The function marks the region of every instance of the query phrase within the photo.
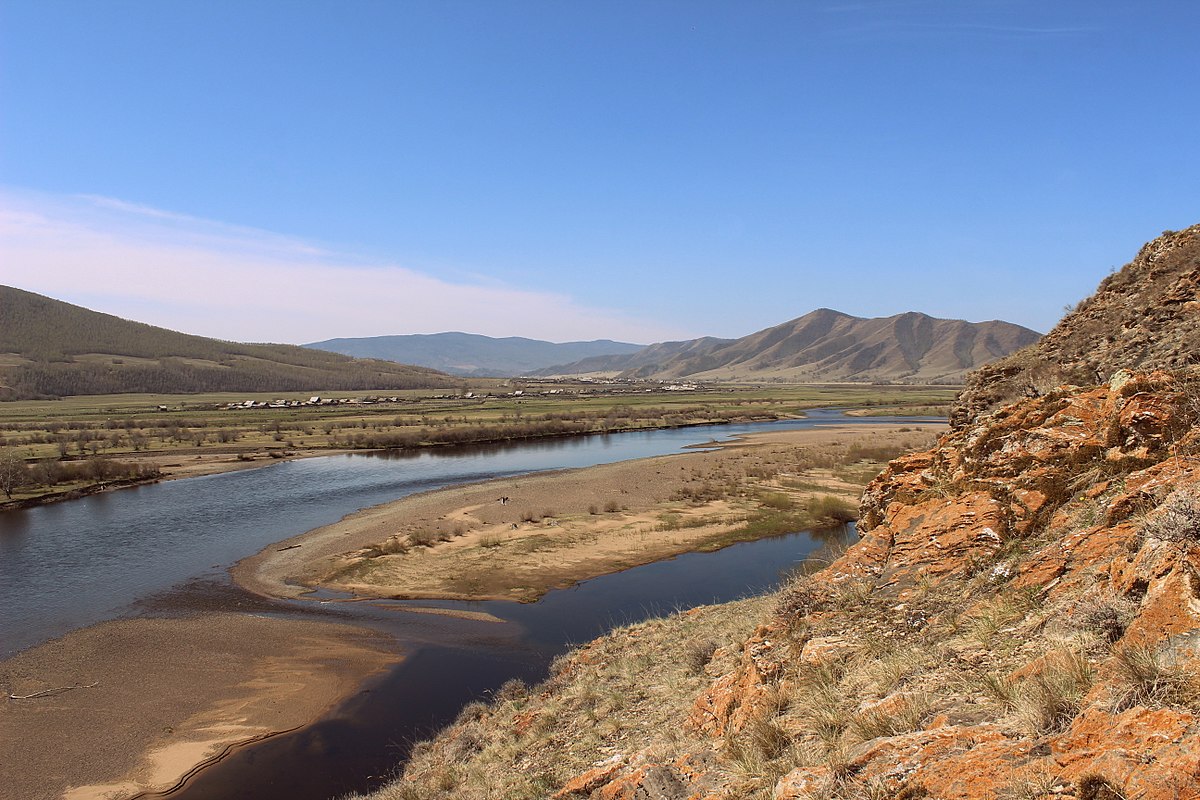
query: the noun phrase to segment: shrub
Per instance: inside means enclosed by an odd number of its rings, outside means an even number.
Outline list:
[[[716,642],[712,640],[697,641],[693,640],[687,646],[684,653],[684,662],[689,675],[700,675],[710,661],[718,646]]]
[[[789,495],[778,492],[764,492],[758,496],[759,501],[763,506],[779,510],[792,510],[795,506],[795,502]]]
[[[428,547],[433,545],[436,540],[436,536],[433,531],[425,530],[420,530],[409,533],[409,541],[414,546],[424,546]]]
[[[810,498],[807,510],[815,525],[819,527],[830,527],[849,522],[857,519],[857,509],[845,500],[831,495]]]
[[[1081,777],[1077,784],[1079,800],[1125,800],[1125,795],[1101,775],[1091,773]]]
[[[1200,498],[1191,489],[1177,489],[1169,495],[1150,518],[1142,525],[1142,533],[1149,538],[1165,541],[1181,543],[1200,542]]]
[[[1114,653],[1118,675],[1126,689],[1117,699],[1115,704],[1117,711],[1140,705],[1146,706],[1167,705],[1194,707],[1200,702],[1200,677],[1194,669],[1182,663],[1170,653],[1142,646],[1122,647]]]
[[[516,702],[524,699],[529,696],[529,687],[524,681],[518,678],[512,678],[501,685],[494,694],[494,698],[497,703],[506,702]]]
[[[1128,599],[1115,595],[1085,599],[1077,604],[1069,613],[1070,620],[1086,631],[1094,634],[1107,644],[1112,645],[1121,639],[1135,612],[1134,604]]]
[[[380,548],[383,554],[402,554],[407,553],[409,549],[409,545],[397,536],[392,536],[383,542]]]
[[[620,509],[620,505],[615,499],[607,501],[604,507],[604,511],[607,513],[617,513]]]

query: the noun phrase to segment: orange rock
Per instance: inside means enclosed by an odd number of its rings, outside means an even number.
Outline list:
[[[1137,797],[1143,800],[1177,800],[1200,797],[1200,759],[1196,739],[1200,718],[1191,713],[1167,709],[1153,710],[1137,707],[1115,715],[1096,708],[1090,709],[1077,718],[1069,730],[1051,741],[1053,757],[1063,777],[1072,781],[1089,774],[1103,776],[1130,797]]]
[[[589,794],[606,783],[625,767],[625,757],[618,754],[570,780],[558,791],[551,796],[556,800],[561,800],[575,794]]]

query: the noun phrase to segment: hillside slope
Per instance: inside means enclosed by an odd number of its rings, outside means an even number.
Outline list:
[[[1038,333],[1000,320],[982,323],[937,319],[916,311],[885,318],[863,319],[828,309],[819,309],[799,318],[735,340],[707,339],[653,345],[628,357],[603,361],[589,360],[544,371],[540,374],[573,374],[619,370],[621,377],[672,379],[748,380],[777,378],[805,382],[832,381],[895,381],[927,383],[960,381],[967,371],[1037,341]]]
[[[1200,224],[1178,232],[1169,232],[1143,246],[1131,263],[1104,279],[1095,293],[1069,312],[1050,333],[1032,346],[990,364],[971,375],[952,415],[952,424],[961,425],[988,410],[1021,397],[1038,396],[1063,383],[1085,385],[1106,381],[1119,369],[1179,368],[1200,364]]]
[[[239,344],[176,332],[94,311],[15,288],[0,286],[0,397],[21,398],[136,392],[173,393],[224,391],[291,391],[413,388],[452,385],[456,380],[428,368],[406,366],[384,361],[366,361],[289,345]]]
[[[434,368],[451,374],[476,377],[524,375],[552,365],[592,357],[629,354],[642,349],[642,345],[606,340],[582,341],[560,343],[517,337],[496,338],[458,332],[334,339],[304,345],[304,347],[328,351],[356,357],[382,359]]]

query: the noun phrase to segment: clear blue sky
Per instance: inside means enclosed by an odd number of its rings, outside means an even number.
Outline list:
[[[919,309],[936,316],[1011,320],[1043,331],[1160,231],[1200,222],[1199,5],[1192,2],[830,0],[826,2],[548,2],[173,0],[0,0],[0,282],[183,330],[237,339],[308,341],[331,337],[456,330],[557,339],[610,337],[631,340],[742,335],[824,306],[866,317]]]

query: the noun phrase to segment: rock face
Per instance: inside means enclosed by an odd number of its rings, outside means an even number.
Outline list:
[[[898,459],[869,487],[862,504],[862,540],[832,565],[787,589],[776,614],[744,645],[738,667],[716,679],[697,700],[687,724],[709,740],[708,758],[721,758],[721,788],[700,794],[631,794],[628,771],[594,787],[593,797],[927,797],[978,800],[991,797],[1138,797],[1150,800],[1200,797],[1200,427],[1200,388],[1175,374],[1118,375],[1111,385],[1087,390],[1065,388],[1016,405],[945,437],[934,450]],[[755,751],[761,771],[749,781],[737,772],[747,750]]]
[[[655,626],[681,626],[673,646],[640,626],[585,646],[555,669],[555,676],[519,705],[499,706],[442,734],[397,796],[593,798],[655,800],[891,798],[1046,798],[1176,800],[1200,795],[1200,381],[1186,373],[1117,373],[1099,388],[1063,387],[1003,408],[942,437],[935,448],[895,460],[867,489],[861,504],[860,540],[825,568],[797,579],[781,592],[753,632],[711,655],[689,700],[679,693],[686,643],[708,636],[700,609]],[[528,773],[535,763],[552,764],[555,751],[587,766],[572,774]],[[654,712],[661,716],[632,735],[609,736],[593,751],[585,744],[592,731],[623,730]],[[476,765],[464,741],[487,742],[488,752],[512,752],[514,761]],[[609,698],[596,671],[604,664],[636,681]],[[509,771],[544,788],[523,790],[495,782],[497,772]],[[485,786],[453,777],[473,773],[491,776]],[[616,662],[643,665],[633,674]]]
[[[1036,396],[1065,383],[1087,385],[1106,382],[1119,369],[1177,369],[1200,363],[1200,224],[1178,232],[1169,232],[1143,246],[1133,261],[1103,280],[1096,293],[1068,314],[1039,342],[980,368],[970,376],[952,415],[952,425],[961,426],[988,410],[1021,397]]]

